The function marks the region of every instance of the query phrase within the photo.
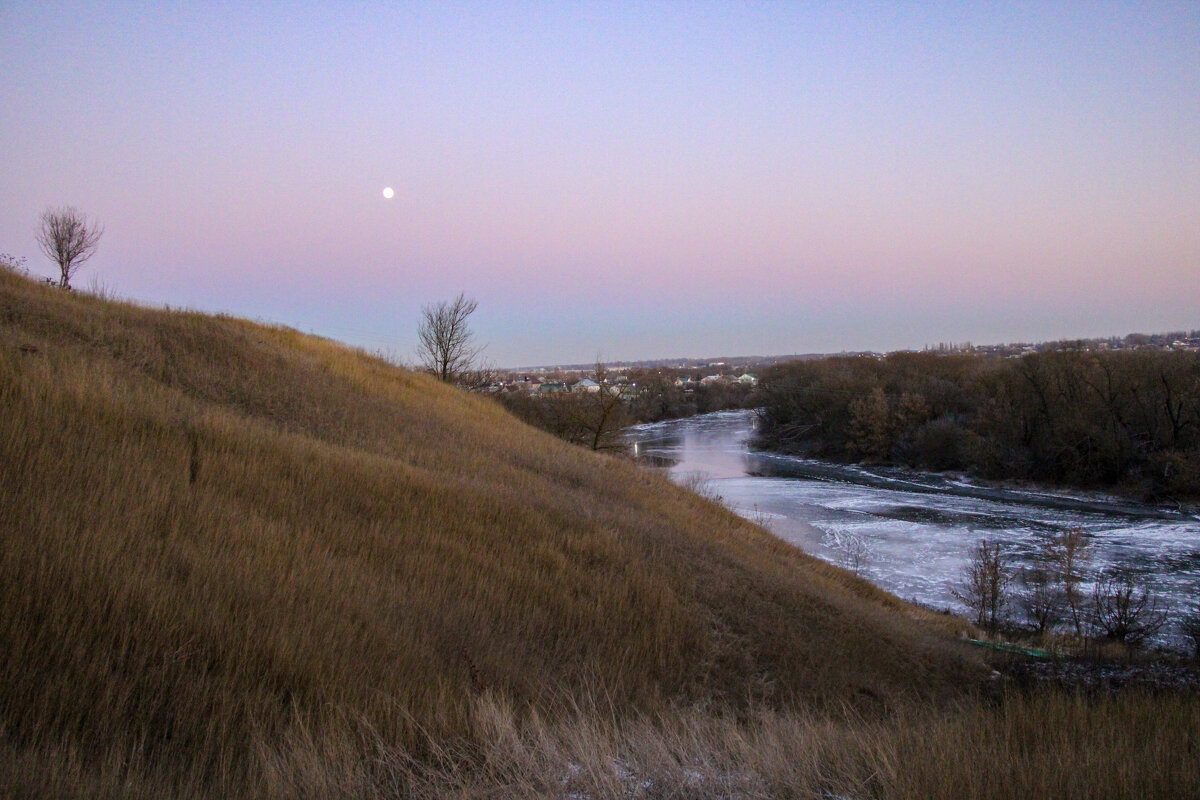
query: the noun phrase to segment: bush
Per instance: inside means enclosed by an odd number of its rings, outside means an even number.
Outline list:
[[[1012,578],[1011,571],[1003,554],[1001,543],[990,544],[985,539],[976,548],[971,562],[967,568],[961,588],[952,593],[975,613],[976,624],[986,629],[990,634],[995,635],[1004,619],[1009,599],[1009,590]]]
[[[1135,647],[1139,645],[1162,629],[1166,621],[1166,614],[1158,610],[1156,601],[1147,588],[1130,571],[1118,570],[1104,573],[1096,583],[1093,592],[1092,622],[1097,634],[1111,640]]]

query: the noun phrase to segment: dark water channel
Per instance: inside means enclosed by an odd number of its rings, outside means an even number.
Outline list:
[[[929,606],[967,612],[951,592],[960,584],[972,550],[983,539],[1001,542],[1015,567],[1028,566],[1038,545],[1065,529],[1079,527],[1092,544],[1092,573],[1114,568],[1128,569],[1143,579],[1160,604],[1174,619],[1194,607],[1200,587],[1200,517],[1099,495],[1054,493],[986,487],[952,476],[838,465],[750,450],[754,413],[739,410],[639,426],[627,430],[629,446],[644,463],[665,468],[676,482],[696,484],[742,515],[763,524],[778,536],[815,556],[852,568],[894,594]],[[1173,621],[1162,637],[1164,642],[1179,642]]]

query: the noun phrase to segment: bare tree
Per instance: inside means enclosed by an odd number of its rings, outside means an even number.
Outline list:
[[[89,222],[86,216],[73,206],[46,209],[41,217],[36,237],[42,252],[59,266],[61,276],[59,286],[69,288],[70,279],[86,261],[94,255],[104,228],[97,222]]]
[[[452,301],[445,301],[424,306],[418,329],[418,358],[425,367],[442,381],[456,383],[474,370],[476,360],[483,348],[475,345],[474,336],[468,325],[468,319],[477,307],[477,302],[461,293]]]
[[[1133,574],[1125,570],[1104,573],[1095,585],[1093,593],[1093,623],[1097,632],[1109,639],[1135,646],[1156,634],[1165,624],[1167,618],[1165,613],[1159,611],[1155,600],[1145,585],[1141,584]]]
[[[1011,572],[1002,553],[1001,544],[997,542],[993,545],[984,540],[979,544],[967,569],[961,589],[953,590],[953,594],[975,612],[977,624],[994,636],[1004,618],[1004,609],[1008,602],[1008,592],[1011,581]]]
[[[619,387],[609,383],[607,371],[602,363],[597,362],[594,369],[594,377],[599,386],[599,391],[584,395],[584,412],[581,421],[587,434],[585,444],[593,450],[621,449],[623,445],[619,442],[619,434],[631,421]]]
[[[1057,574],[1076,635],[1082,637],[1083,630],[1085,598],[1081,593],[1079,587],[1091,556],[1089,543],[1080,527],[1074,527],[1059,534],[1048,546],[1047,558]]]
[[[537,416],[540,420],[536,424],[566,440],[598,451],[625,449],[620,437],[621,431],[632,422],[628,412],[627,404],[619,387],[608,382],[606,368],[597,363],[594,374],[596,385],[593,391],[578,391],[539,399]]]
[[[1021,570],[1021,583],[1026,591],[1019,601],[1027,619],[1033,626],[1037,633],[1043,634],[1052,629],[1061,621],[1066,603],[1066,596],[1052,566],[1038,557],[1033,567]]]

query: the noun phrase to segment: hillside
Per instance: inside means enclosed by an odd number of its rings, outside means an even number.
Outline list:
[[[66,770],[82,796],[93,771],[150,786],[201,787],[201,794],[270,783],[271,765],[363,748],[367,739],[427,756],[444,742],[480,738],[479,704],[500,703],[517,715],[552,718],[596,707],[612,718],[676,708],[809,710],[850,708],[868,716],[913,700],[938,704],[969,696],[988,671],[951,641],[952,621],[919,611],[788,546],[721,508],[625,461],[572,447],[517,422],[494,404],[323,339],[236,319],[151,309],[67,293],[0,271],[0,499],[0,740],[14,780]]]

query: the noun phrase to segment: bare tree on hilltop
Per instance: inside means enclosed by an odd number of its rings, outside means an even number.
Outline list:
[[[477,302],[461,293],[452,301],[444,301],[424,306],[418,329],[419,342],[418,357],[422,365],[441,380],[450,383],[457,383],[469,377],[475,370],[478,357],[484,347],[475,345],[475,337],[468,325],[468,319],[477,307]]]
[[[49,208],[42,214],[36,236],[37,241],[43,253],[59,266],[61,276],[59,286],[70,289],[70,279],[86,261],[94,255],[104,228],[97,222],[89,222],[86,216],[75,207],[65,206],[57,208]]]

